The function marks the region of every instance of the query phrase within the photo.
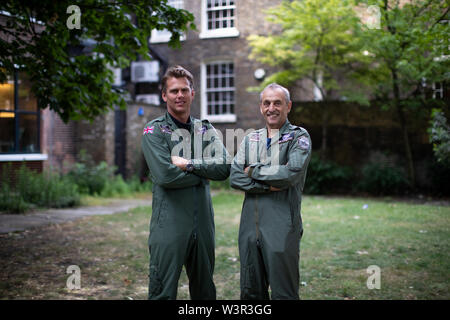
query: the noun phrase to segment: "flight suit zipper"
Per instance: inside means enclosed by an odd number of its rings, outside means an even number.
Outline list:
[[[258,195],[255,195],[255,218],[256,236],[256,243],[259,248],[260,244],[260,238],[259,221],[258,203]]]
[[[195,240],[197,239],[198,227],[198,190],[196,193],[196,186],[193,186],[194,200],[194,205],[193,224],[193,239]]]
[[[194,203],[193,224],[193,235],[192,233],[193,240],[196,240],[198,235],[198,209],[199,197],[197,187],[199,186],[193,186],[192,188],[194,195],[193,194],[194,199]],[[194,122],[191,126],[190,131],[190,135],[191,155],[191,159],[193,159],[195,155],[196,154],[192,152],[195,152],[194,138],[195,132],[195,127]],[[203,146],[202,149],[203,151]]]

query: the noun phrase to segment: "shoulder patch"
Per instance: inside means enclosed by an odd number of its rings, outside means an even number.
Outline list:
[[[172,131],[169,125],[160,125],[160,129],[162,133],[164,133],[171,134],[172,132]]]
[[[254,132],[250,134],[249,140],[252,141],[256,141],[254,142],[260,141],[260,134],[258,132]]]
[[[154,126],[153,125],[151,126],[146,126],[143,131],[143,135],[149,134],[153,134],[154,130]]]
[[[294,139],[294,132],[290,132],[290,133],[283,134],[280,138],[278,143],[280,144]]]
[[[302,136],[298,138],[298,142],[300,149],[307,150],[309,148],[310,144],[309,140],[306,136]]]
[[[203,134],[207,132],[208,128],[206,125],[204,125],[196,127],[196,134]]]

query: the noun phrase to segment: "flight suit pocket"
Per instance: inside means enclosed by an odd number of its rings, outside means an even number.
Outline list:
[[[162,291],[162,283],[159,276],[157,267],[155,265],[151,265],[150,267],[149,282],[149,299],[150,299],[159,295]]]
[[[166,211],[166,206],[164,201],[161,200],[163,199],[158,199],[154,204],[153,213],[155,216],[155,221],[158,226],[162,228],[164,223]]]
[[[253,292],[257,286],[257,284],[254,265],[250,264],[244,268],[243,281],[243,298],[245,299],[249,299],[252,295],[253,297]]]
[[[163,228],[165,220],[166,220],[167,211],[166,209],[166,205],[163,201],[163,203],[161,203],[159,210],[157,223],[160,228]]]

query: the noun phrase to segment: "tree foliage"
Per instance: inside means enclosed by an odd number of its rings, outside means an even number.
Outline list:
[[[8,75],[18,69],[26,72],[33,83],[32,91],[38,99],[40,109],[48,107],[58,113],[65,122],[71,119],[92,119],[115,105],[126,107],[122,89],[112,86],[113,76],[111,68],[116,67],[124,68],[139,57],[150,60],[148,40],[153,29],[161,30],[166,29],[173,33],[169,44],[173,46],[179,46],[179,36],[190,28],[195,28],[192,14],[185,10],[176,9],[168,5],[166,0],[123,1],[97,0],[84,0],[75,2],[80,10],[80,29],[69,29],[68,20],[74,12],[68,12],[68,8],[74,1],[42,1],[38,0],[24,1],[5,0],[0,3],[0,10],[7,13],[0,22],[0,82],[4,82]],[[86,55],[83,51],[83,43],[92,42],[92,53]],[[131,20],[129,16],[134,16],[136,20]]]
[[[445,167],[450,168],[450,126],[447,122],[445,115],[440,109],[434,109],[432,113],[432,118],[430,122],[429,134],[430,136],[430,141],[433,145],[433,150],[438,162],[445,166]]]
[[[415,171],[411,145],[409,141],[408,126],[405,114],[424,104],[424,82],[430,85],[435,82],[441,82],[449,79],[449,68],[450,58],[448,34],[449,30],[449,2],[444,0],[422,0],[400,1],[378,0],[376,1],[360,1],[373,5],[379,10],[380,28],[364,29],[361,35],[366,50],[370,52],[373,59],[367,77],[375,80],[371,92],[378,98],[387,102],[384,106],[394,108],[398,115],[398,119],[402,132],[402,137],[405,148],[405,155],[408,165],[408,172],[411,185],[415,187]]]
[[[363,25],[363,31],[360,36],[364,43],[364,49],[369,52],[372,59],[372,64],[367,76],[375,80],[372,92],[380,99],[393,101],[397,99],[405,101],[412,98],[420,96],[424,83],[430,85],[434,82],[444,81],[449,77],[448,73],[450,60],[449,41],[448,36],[449,30],[449,2],[444,0],[422,0],[400,1],[376,0],[378,1],[359,1],[376,7],[379,11],[380,28],[369,28]]]
[[[351,0],[295,0],[293,1],[284,1],[279,5],[267,10],[267,20],[281,27],[280,32],[275,32],[266,36],[252,35],[248,38],[252,51],[251,57],[264,64],[277,67],[279,71],[269,76],[264,82],[261,87],[271,82],[276,82],[286,85],[290,85],[301,79],[309,79],[321,93],[323,100],[330,98],[332,92],[338,90],[345,91],[345,84],[339,80],[344,73],[348,79],[357,79],[362,82],[358,70],[368,58],[361,49],[361,43],[355,35],[359,27],[358,18],[354,10],[355,2]],[[344,95],[353,100],[364,100],[364,96],[353,90],[347,90]]]
[[[424,106],[424,83],[429,87],[435,82],[448,81],[450,57],[449,46],[449,2],[445,0],[411,0],[407,1],[393,0],[329,0],[284,1],[280,5],[268,10],[268,20],[282,28],[279,32],[265,36],[252,35],[249,39],[253,57],[262,63],[275,67],[279,70],[267,78],[261,86],[273,81],[288,85],[302,79],[310,79],[320,91],[324,100],[344,96],[349,100],[367,103],[371,99],[386,101],[385,107],[395,107],[402,132],[411,186],[415,185],[415,178],[411,147],[408,136],[406,113]],[[323,109],[322,151],[325,151],[326,143],[327,109]],[[379,20],[374,24],[368,24],[364,19],[368,17]],[[338,92],[334,97],[329,93]]]

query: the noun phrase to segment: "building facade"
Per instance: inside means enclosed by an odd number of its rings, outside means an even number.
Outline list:
[[[249,87],[258,86],[269,71],[258,63],[248,58],[251,51],[246,38],[252,34],[269,34],[275,27],[267,22],[264,10],[281,2],[280,0],[261,0],[257,1],[211,0],[170,0],[168,4],[188,10],[194,15],[197,30],[191,30],[184,35],[180,49],[173,49],[166,45],[171,35],[166,31],[153,31],[150,41],[150,46],[159,56],[164,57],[168,66],[181,65],[191,72],[195,79],[195,91],[196,95],[191,110],[192,115],[198,118],[207,119],[218,129],[223,132],[227,129],[241,128],[245,130],[252,128],[259,128],[264,125],[263,118],[259,111],[259,92],[248,92]]]

